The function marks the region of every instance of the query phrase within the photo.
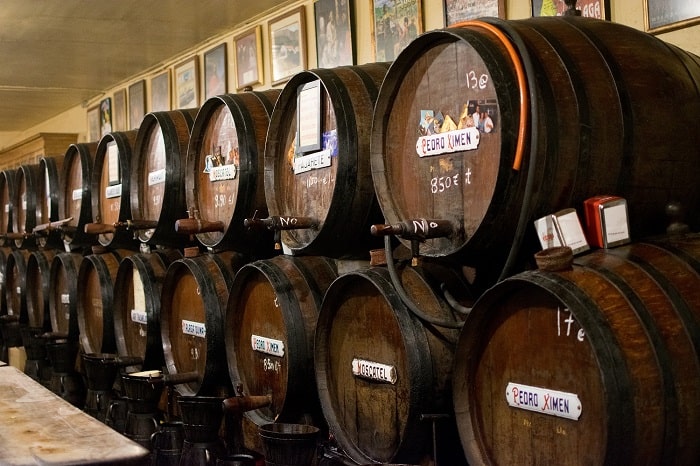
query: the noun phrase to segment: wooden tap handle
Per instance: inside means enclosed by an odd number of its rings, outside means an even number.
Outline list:
[[[84,233],[92,235],[96,235],[108,233],[116,233],[116,227],[112,224],[93,223],[89,223],[84,225]]]
[[[263,407],[268,406],[272,403],[272,395],[259,395],[257,396],[236,396],[228,398],[223,401],[223,409],[225,413],[236,414],[252,410],[259,409]]]
[[[225,228],[224,222],[219,221],[209,221],[193,218],[187,218],[185,219],[180,219],[175,222],[175,229],[177,233],[188,235],[212,232],[223,232]]]

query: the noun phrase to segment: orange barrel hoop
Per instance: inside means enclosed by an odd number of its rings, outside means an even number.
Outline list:
[[[181,247],[191,244],[188,238],[175,233],[175,221],[186,216],[184,185],[184,173],[190,133],[197,109],[188,109],[147,113],[140,125],[133,151],[134,158],[131,167],[130,194],[131,212],[134,222],[142,222],[144,227],[134,231],[138,239],[143,244],[173,247]]]
[[[233,385],[246,396],[271,395],[272,401],[269,406],[246,412],[244,417],[253,423],[255,432],[261,426],[275,421],[296,423],[305,420],[319,426],[324,424],[316,391],[313,373],[313,338],[323,295],[338,274],[334,260],[319,256],[297,257],[282,255],[273,258],[256,261],[242,267],[235,277],[227,305],[225,333],[228,368]]]
[[[315,337],[315,374],[321,405],[330,430],[341,449],[356,463],[418,462],[432,451],[432,422],[421,420],[421,415],[440,414],[447,418],[436,426],[440,433],[440,451],[447,456],[441,464],[464,464],[463,450],[455,447],[458,439],[451,408],[450,387],[454,343],[459,331],[425,324],[401,301],[386,268],[374,267],[343,274],[331,284],[323,299]],[[414,301],[420,302],[421,311],[434,319],[462,321],[446,304],[434,287],[438,276],[421,267],[397,268],[397,274],[406,293]]]
[[[114,282],[120,262],[125,257],[131,255],[133,251],[121,249],[89,254],[83,259],[78,270],[78,281],[81,285],[78,293],[77,316],[81,347],[84,353],[116,353],[116,348],[114,329],[113,304],[114,300]]]
[[[60,220],[71,219],[61,226],[62,236],[63,241],[67,248],[74,249],[90,246],[97,243],[94,236],[85,234],[84,226],[92,220],[91,207],[91,188],[90,184],[94,159],[94,155],[97,144],[96,142],[71,144],[67,150],[62,167],[62,177],[61,202],[59,210]]]
[[[209,253],[177,260],[169,265],[162,285],[160,321],[166,372],[172,375],[196,372],[199,380],[176,385],[177,392],[183,395],[214,396],[227,396],[231,394],[231,384],[226,364],[226,351],[224,347],[224,315],[234,274],[244,264],[245,258],[238,253],[228,251],[215,254]]]
[[[609,250],[600,250],[576,259],[573,268],[561,271],[528,271],[513,276],[495,285],[479,298],[467,320],[457,345],[453,384],[453,398],[460,436],[469,463],[518,464],[536,463],[549,464],[695,464],[700,458],[700,445],[692,441],[700,432],[700,302],[700,260],[697,235],[694,254],[676,255],[668,243],[636,243]],[[550,448],[554,437],[558,448]]]
[[[648,115],[677,119],[675,108],[683,107],[680,125],[692,125],[700,112],[697,83],[700,78],[700,66],[691,55],[650,35],[619,24],[574,16],[508,21],[493,19],[465,22],[464,27],[430,31],[410,43],[394,61],[382,85],[375,109],[371,146],[372,172],[378,199],[388,224],[404,224],[409,233],[422,239],[420,254],[434,257],[455,256],[467,264],[481,267],[487,286],[504,273],[540,247],[531,229],[534,218],[565,208],[580,206],[585,198],[603,193],[627,198],[632,234],[640,236],[664,232],[664,206],[675,199],[692,211],[699,209],[700,189],[692,155],[700,140],[694,132],[671,138],[659,125],[648,125]],[[431,237],[431,219],[452,224],[449,234]],[[486,131],[477,127],[476,108],[494,125]],[[524,97],[530,104],[523,110],[520,104]],[[664,89],[678,89],[671,98]]]
[[[77,343],[79,338],[79,330],[77,313],[78,303],[78,273],[84,256],[80,254],[63,252],[57,254],[51,263],[50,278],[49,310],[51,319],[51,327],[53,332],[67,335],[70,342]]]
[[[262,218],[267,216],[263,178],[265,140],[273,107],[280,90],[221,95],[208,99],[201,108],[196,117],[189,142],[185,182],[187,206],[191,220],[203,221],[210,225],[215,224],[216,228],[203,228],[201,232],[193,230],[200,244],[214,251],[228,249],[247,254],[269,256],[272,252],[272,236],[249,231],[244,226],[244,219],[255,216]],[[177,225],[179,232],[188,220],[180,220]]]
[[[139,357],[143,359],[142,370],[162,370],[165,364],[160,330],[161,286],[169,265],[172,261],[182,258],[182,254],[177,250],[156,250],[150,253],[141,253],[125,257],[121,260],[114,283],[114,332],[116,340],[117,351],[120,356]]]
[[[366,257],[368,250],[382,246],[369,233],[370,224],[382,218],[377,206],[372,184],[369,162],[369,140],[372,113],[378,90],[388,68],[386,62],[359,66],[305,71],[297,74],[285,85],[272,113],[265,149],[265,192],[269,215],[291,226],[299,218],[309,219],[309,225],[302,229],[282,229],[281,234],[281,245],[293,255],[318,255],[339,258]],[[298,92],[309,92],[308,103],[298,104]],[[305,128],[298,139],[299,126]]]
[[[93,223],[102,226],[103,233],[97,233],[97,240],[102,246],[116,248],[134,248],[139,243],[135,240],[133,232],[117,224],[131,219],[130,188],[130,175],[131,161],[133,157],[133,147],[137,134],[136,130],[122,132],[111,132],[102,137],[96,149],[91,181],[92,201],[91,211]]]

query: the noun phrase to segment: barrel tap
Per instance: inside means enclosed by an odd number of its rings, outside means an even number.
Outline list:
[[[451,236],[455,230],[452,222],[445,220],[419,218],[407,220],[393,224],[376,224],[371,226],[371,234],[377,236],[387,236],[391,235],[410,240],[411,246],[412,260],[411,262],[413,266],[418,265],[420,243],[432,238],[447,237]]]
[[[253,217],[244,220],[244,226],[249,229],[256,230],[261,230],[265,228],[274,232],[275,250],[281,250],[281,230],[287,230],[312,229],[317,230],[319,226],[319,221],[312,217],[280,216],[271,216],[265,219],[257,218],[257,210]]]
[[[188,218],[184,219],[180,219],[175,222],[175,231],[184,235],[189,235],[192,240],[193,240],[192,236],[200,233],[219,232],[224,232],[225,228],[224,222],[220,221],[212,221],[202,220],[199,209],[195,207],[191,207],[187,212]]]

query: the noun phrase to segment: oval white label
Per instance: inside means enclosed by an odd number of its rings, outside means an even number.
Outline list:
[[[166,171],[165,169],[161,169],[149,173],[148,180],[148,185],[151,186],[158,184],[164,183],[165,181],[166,175]]]
[[[252,350],[275,356],[282,357],[284,356],[284,342],[277,340],[256,335],[251,335]]]
[[[582,406],[577,394],[564,392],[521,384],[510,382],[506,388],[506,399],[509,405],[513,407],[569,419],[577,420],[581,414],[582,410]]]
[[[204,323],[202,323],[186,320],[182,320],[182,330],[183,334],[191,335],[195,337],[206,338],[206,328]]]
[[[122,184],[116,184],[118,185],[107,186],[105,189],[105,197],[108,198],[113,198],[118,197],[122,195]]]
[[[372,380],[395,384],[397,380],[397,372],[394,366],[384,364],[357,358],[352,359],[352,373],[356,376]]]

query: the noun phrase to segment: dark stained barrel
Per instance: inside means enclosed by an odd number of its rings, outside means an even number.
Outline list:
[[[116,353],[116,344],[114,330],[113,304],[114,298],[114,282],[120,262],[123,257],[133,254],[133,251],[121,249],[90,254],[83,259],[78,270],[78,284],[79,282],[77,313],[81,347],[84,353]]]
[[[637,243],[609,250],[600,250],[577,259],[573,268],[557,272],[530,271],[517,274],[495,285],[479,298],[466,322],[457,345],[453,386],[455,411],[464,449],[470,464],[696,464],[700,459],[700,446],[694,440],[700,431],[700,283],[698,236],[693,238],[695,252],[675,254],[673,242]]]
[[[269,215],[282,223],[281,244],[291,255],[317,255],[337,258],[358,257],[366,258],[369,250],[382,245],[369,235],[369,226],[381,218],[372,184],[369,162],[369,138],[371,127],[371,117],[378,90],[388,66],[385,62],[351,67],[343,67],[300,72],[288,81],[278,99],[272,114],[265,149],[265,192]],[[292,224],[299,218],[309,219],[304,229],[288,229],[287,224]],[[303,89],[303,102],[298,104],[298,93]],[[297,139],[298,128],[304,129]]]
[[[175,220],[187,217],[186,213],[184,184],[187,149],[191,130],[196,113],[196,109],[151,112],[145,116],[139,128],[134,148],[134,158],[131,165],[130,195],[131,211],[134,223],[141,223],[143,227],[134,231],[140,241],[146,244],[173,247],[180,247],[190,244],[189,239],[175,232]]]
[[[231,251],[214,254],[204,254],[194,257],[187,257],[174,261],[169,265],[162,285],[160,321],[161,325],[161,333],[167,373],[172,375],[196,372],[199,376],[197,381],[176,385],[177,390],[180,395],[230,396],[231,382],[228,374],[224,341],[224,316],[231,286],[235,272],[244,264],[244,257]]]
[[[12,214],[14,207],[14,193],[16,193],[16,170],[7,169],[0,172],[0,209],[3,209],[0,213],[0,246],[12,246],[14,243],[6,237],[6,234],[12,232]]]
[[[30,252],[26,250],[15,250],[7,256],[5,267],[5,287],[7,310],[7,314],[20,316],[20,324],[27,324],[28,320],[26,304],[26,270],[27,260]]]
[[[32,251],[27,259],[25,285],[26,283],[26,305],[29,325],[32,327],[40,327],[47,330],[51,330],[50,308],[49,299],[51,291],[50,288],[50,277],[51,265],[57,252],[53,249]]]
[[[525,258],[540,247],[532,230],[532,220],[566,207],[580,208],[585,198],[601,194],[615,194],[627,199],[633,237],[663,233],[666,225],[664,207],[671,201],[679,201],[692,213],[699,209],[700,187],[697,177],[697,150],[700,134],[686,131],[669,138],[669,130],[648,120],[652,113],[661,121],[672,120],[684,128],[698,120],[700,65],[691,55],[646,33],[619,24],[580,17],[556,17],[508,21],[489,19],[466,22],[463,27],[428,32],[409,44],[391,66],[377,100],[371,143],[372,172],[377,196],[388,225],[404,224],[408,233],[429,238],[419,246],[421,254],[436,257],[455,256],[492,274],[489,284],[505,270],[510,271],[520,250]],[[429,223],[420,219],[441,220],[451,225],[449,234],[432,238]],[[477,108],[494,123],[490,132],[477,129],[473,115]],[[698,228],[696,215],[691,228]]]
[[[273,246],[272,235],[248,230],[244,227],[244,219],[255,216],[259,218],[267,217],[263,177],[265,141],[271,113],[280,90],[221,95],[208,99],[200,109],[194,122],[189,143],[185,181],[187,206],[198,241],[204,246],[213,250],[229,249],[248,254],[258,254],[271,255]],[[180,220],[177,231],[187,234],[190,229],[185,228],[187,221]],[[198,232],[196,226],[200,220],[209,225]]]
[[[127,256],[121,260],[114,283],[114,332],[116,340],[117,351],[120,356],[143,358],[142,370],[162,370],[165,364],[160,330],[161,286],[169,264],[174,260],[182,258],[181,252],[174,250],[155,250],[150,253]]]
[[[44,156],[39,159],[39,169],[40,171],[36,197],[38,205],[37,214],[37,224],[42,226],[59,220],[59,212],[61,188],[61,183],[60,178],[62,171],[62,167],[64,156]],[[62,248],[63,244],[58,231],[48,229],[41,233],[35,232],[37,244],[41,247],[48,248]]]
[[[268,259],[256,261],[242,267],[235,277],[228,302],[226,316],[226,348],[229,373],[234,386],[241,384],[244,395],[272,395],[272,404],[263,408],[246,412],[245,416],[258,427],[275,421],[297,423],[309,418],[319,426],[322,418],[313,375],[313,338],[323,295],[337,275],[337,266],[333,260],[317,256],[297,257],[283,255]]]
[[[6,314],[7,307],[6,304],[5,281],[6,265],[7,257],[13,250],[9,247],[0,247],[0,315]]]
[[[14,240],[15,246],[19,248],[32,248],[36,247],[36,242],[31,235],[37,223],[38,217],[38,200],[37,196],[40,172],[40,168],[38,164],[35,165],[22,165],[17,169],[16,178],[16,186],[15,199],[13,203],[14,207],[12,222],[12,232],[18,235]]]
[[[63,252],[56,255],[51,263],[50,280],[49,310],[51,319],[51,327],[53,332],[67,335],[71,342],[77,343],[79,337],[78,314],[78,274],[83,258],[83,254]]]
[[[440,415],[446,418],[436,424],[439,429],[443,456],[440,464],[464,464],[462,448],[455,449],[457,435],[452,416],[450,388],[454,344],[458,335],[458,329],[441,328],[422,322],[400,298],[386,268],[372,267],[343,274],[334,281],[324,296],[315,337],[315,374],[323,413],[340,448],[354,461],[360,463],[375,462],[382,463],[401,462],[416,463],[432,452],[431,423],[421,420],[421,415]],[[443,321],[459,322],[463,319],[447,306],[439,293],[437,277],[421,267],[397,268],[404,292],[415,302],[420,303],[420,310],[425,315]]]
[[[133,147],[137,134],[136,130],[122,132],[111,132],[102,137],[96,149],[95,158],[91,181],[92,201],[92,222],[103,227],[94,229],[105,233],[97,233],[97,241],[103,246],[115,248],[134,248],[137,244],[133,232],[118,224],[131,219],[130,188],[130,169],[133,156]]]
[[[87,235],[84,230],[84,226],[92,220],[91,205],[91,180],[96,142],[72,144],[67,150],[63,160],[61,180],[62,185],[61,194],[61,203],[59,207],[59,214],[60,220],[72,219],[61,225],[62,238],[67,247],[75,249],[97,244],[93,235]]]

